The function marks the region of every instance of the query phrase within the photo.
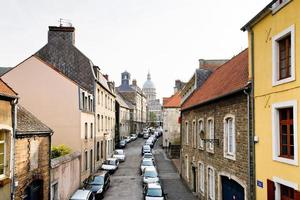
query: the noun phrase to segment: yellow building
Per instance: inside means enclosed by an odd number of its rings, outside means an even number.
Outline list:
[[[297,136],[300,131],[300,127],[297,126],[300,119],[300,109],[297,108],[300,103],[300,47],[300,15],[300,0],[275,0],[270,3],[241,29],[248,32],[249,36],[249,67],[250,75],[254,84],[254,130],[255,152],[256,196],[258,200],[275,199],[300,199],[300,178],[299,151],[300,137]]]

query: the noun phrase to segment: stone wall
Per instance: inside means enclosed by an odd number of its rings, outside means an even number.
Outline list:
[[[220,198],[221,192],[221,186],[220,179],[221,175],[225,175],[238,181],[238,183],[244,187],[245,195],[246,196],[248,192],[247,183],[248,185],[248,162],[247,155],[248,143],[247,122],[248,124],[247,115],[247,97],[243,93],[239,93],[230,97],[219,100],[212,103],[197,107],[197,108],[182,112],[182,132],[181,137],[182,141],[181,164],[181,174],[192,190],[193,188],[192,165],[196,168],[196,177],[197,182],[196,189],[197,194],[202,198],[207,198],[207,166],[212,166],[215,170],[215,197],[216,199]],[[210,116],[214,118],[214,128],[215,138],[219,140],[219,144],[214,144],[214,153],[208,153],[205,147],[203,151],[197,147],[193,148],[193,139],[191,131],[191,126],[193,119],[197,122],[200,118],[204,118],[204,132],[207,133],[207,120]],[[236,160],[229,159],[224,157],[224,116],[231,113],[235,118],[236,148]],[[205,190],[204,194],[200,194],[198,180],[199,175],[198,166],[199,161],[203,162],[205,166]],[[189,121],[189,140],[188,145],[185,143],[186,133],[185,121]],[[187,178],[186,159],[186,155],[188,158],[188,176]]]
[[[79,188],[81,183],[80,176],[80,170],[81,156],[80,152],[74,152],[74,153],[64,156],[57,158],[51,160],[51,185],[53,189],[56,183],[57,185],[57,198],[62,200],[65,199],[69,199],[75,191]],[[52,188],[51,196],[55,194]]]
[[[15,191],[15,199],[20,200],[26,198],[26,189],[33,181],[38,180],[42,180],[42,186],[43,200],[49,200],[49,180],[50,176],[49,171],[50,171],[49,166],[49,161],[50,157],[49,153],[50,141],[50,137],[45,137],[33,136],[29,138],[20,138],[16,139],[15,148],[15,174],[16,180],[18,184]],[[35,151],[30,150],[32,147],[31,143],[35,143]],[[33,157],[32,152],[34,155]]]

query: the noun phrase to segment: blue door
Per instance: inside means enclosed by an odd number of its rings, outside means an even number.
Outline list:
[[[223,200],[244,200],[244,189],[240,184],[233,180],[223,176],[221,177],[222,185],[222,194]]]

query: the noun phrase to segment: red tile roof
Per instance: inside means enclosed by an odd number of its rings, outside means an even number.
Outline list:
[[[240,53],[227,62],[223,65],[216,69],[209,77],[200,88],[199,88],[184,102],[182,106],[182,110],[188,109],[190,108],[209,101],[217,98],[231,93],[239,90],[245,87],[248,83],[248,49],[246,49]]]
[[[179,91],[175,93],[175,94],[168,98],[163,98],[163,107],[166,108],[178,108],[180,107],[181,99],[180,93]]]
[[[17,97],[17,93],[11,88],[1,79],[0,80],[0,96],[7,96],[15,98]]]

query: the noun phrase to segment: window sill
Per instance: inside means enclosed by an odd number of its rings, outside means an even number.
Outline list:
[[[278,162],[285,163],[291,165],[298,166],[298,161],[294,159],[290,159],[282,157],[277,157],[279,156],[275,157],[274,156],[273,160]]]
[[[230,160],[231,160],[235,161],[236,159],[235,155],[230,154],[226,153],[224,153],[224,157]]]
[[[0,187],[2,187],[10,183],[11,181],[11,179],[7,177],[1,177],[0,180]]]
[[[273,87],[276,86],[281,85],[287,83],[289,83],[295,81],[295,77],[293,76],[291,76],[291,77],[279,80],[274,81],[272,85]]]
[[[204,147],[198,147],[198,150],[204,151],[205,150]]]
[[[211,154],[214,154],[214,149],[211,149],[207,148],[206,151]]]

